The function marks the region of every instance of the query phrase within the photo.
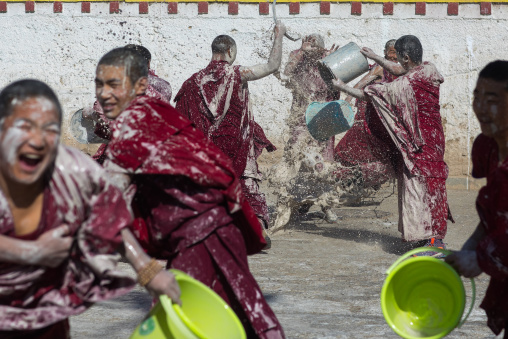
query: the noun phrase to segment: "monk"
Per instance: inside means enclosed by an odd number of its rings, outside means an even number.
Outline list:
[[[151,64],[151,53],[147,48],[141,45],[130,44],[125,46],[127,48],[139,53],[147,63],[149,69],[148,84],[146,94],[166,102],[170,103],[172,95],[172,90],[169,82],[157,76],[154,71],[150,68]],[[106,140],[110,140],[111,136],[111,129],[110,127],[111,121],[104,116],[102,109],[97,100],[94,104],[92,109],[87,109],[83,113],[84,118],[95,120],[95,129],[94,133],[98,136]],[[107,147],[107,143],[103,143],[92,157],[100,164],[102,165],[105,160],[105,152]]]
[[[475,139],[472,150],[473,178],[487,178],[487,184],[480,189],[476,202],[476,206],[480,219],[480,223],[472,235],[464,244],[461,250],[447,256],[445,260],[455,268],[459,274],[469,278],[479,276],[483,271],[490,276],[490,282],[481,306],[488,316],[488,325],[497,336],[504,329],[504,338],[508,339],[508,184],[508,61],[499,60],[490,63],[481,70],[474,92],[473,109],[479,122],[482,133]]]
[[[175,98],[176,108],[189,119],[232,160],[235,172],[240,179],[245,197],[255,212],[263,228],[264,235],[270,245],[269,237],[264,231],[269,225],[268,209],[265,196],[259,189],[259,184],[262,179],[256,160],[265,148],[269,151],[275,151],[275,147],[266,137],[261,127],[255,121],[249,102],[249,95],[248,82],[263,78],[277,71],[281,63],[282,49],[282,42],[285,32],[285,26],[279,22],[274,29],[275,38],[269,58],[266,64],[261,64],[247,67],[237,65],[233,66],[237,52],[236,42],[230,36],[224,35],[217,36],[212,43],[212,59],[206,68],[194,74],[185,81]]]
[[[261,250],[266,244],[261,234],[261,227],[253,211],[243,197],[241,188],[230,159],[209,140],[186,118],[165,102],[146,95],[148,68],[140,55],[124,48],[118,48],[109,52],[100,59],[96,73],[96,96],[108,118],[115,120],[104,166],[119,185],[125,189],[124,195],[129,199],[136,216],[135,235],[148,253],[158,258],[167,260],[167,267],[179,269],[199,280],[217,292],[233,309],[242,321],[249,338],[284,338],[284,333],[277,319],[267,303],[248,266],[247,253],[255,253]]]
[[[105,171],[92,160],[79,151],[59,144],[62,110],[56,95],[46,84],[36,80],[22,80],[10,84],[0,92],[0,248],[0,338],[38,338],[69,339],[69,316],[80,314],[94,303],[127,293],[136,284],[129,276],[115,268],[119,257],[115,250],[120,250],[138,273],[139,280],[153,295],[168,294],[175,302],[179,302],[179,290],[173,275],[169,272],[153,269],[155,261],[145,254],[128,228],[132,220],[131,213],[120,190],[106,180]]]
[[[443,239],[446,235],[449,212],[445,183],[448,175],[448,168],[444,160],[445,142],[444,133],[441,121],[439,99],[439,88],[444,79],[431,62],[422,62],[423,48],[418,38],[407,34],[396,41],[395,48],[399,65],[375,54],[371,49],[363,48],[362,53],[367,57],[375,61],[384,68],[388,68],[396,75],[403,75],[392,82],[371,85],[362,90],[349,87],[339,79],[332,81],[337,88],[359,99],[371,102],[375,110],[367,119],[379,121],[370,125],[370,130],[383,141],[390,151],[398,181],[399,230],[404,240],[415,242],[422,241],[426,246],[437,247],[444,247]],[[435,251],[423,254],[434,255]]]
[[[335,148],[334,153],[334,159],[342,166],[337,170],[338,178],[343,191],[353,194],[354,201],[361,201],[362,197],[378,190],[380,186],[394,176],[392,168],[385,149],[381,147],[382,141],[372,134],[367,125],[366,118],[367,111],[375,110],[372,104],[366,101],[356,100],[357,113],[356,113],[353,126],[349,129],[341,139]],[[388,83],[393,81],[396,77],[386,69],[377,64],[373,64],[369,72],[353,87],[362,90],[368,85],[375,83]],[[384,59],[397,63],[397,55],[394,47],[396,40],[393,39],[386,42],[384,50]],[[349,95],[345,100],[352,104],[353,97]]]
[[[270,177],[270,186],[275,188],[275,192],[278,198],[277,205],[277,218],[274,224],[274,231],[283,228],[289,221],[292,214],[296,211],[304,214],[314,203],[319,204],[328,221],[333,222],[338,219],[331,209],[334,194],[329,195],[330,186],[319,179],[327,177],[325,167],[333,162],[334,137],[322,142],[317,141],[309,134],[305,121],[305,113],[308,106],[311,102],[326,102],[340,99],[340,92],[330,86],[321,78],[317,62],[339,48],[334,45],[326,50],[323,37],[318,34],[312,34],[303,38],[301,48],[291,52],[283,74],[288,77],[287,86],[292,92],[293,98],[290,114],[286,120],[291,136],[284,149],[284,153],[280,162],[273,167]]]

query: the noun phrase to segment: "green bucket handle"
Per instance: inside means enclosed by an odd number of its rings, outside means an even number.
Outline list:
[[[429,251],[438,252],[442,253],[446,255],[452,254],[452,252],[448,250],[435,247],[429,248],[431,247],[420,247],[407,252],[400,257],[390,266],[386,272],[388,276],[401,262],[415,254]],[[470,278],[471,284],[472,293],[471,300],[471,304],[469,309],[465,317],[457,326],[458,329],[465,323],[472,311],[475,303],[476,295],[476,290],[474,278]]]

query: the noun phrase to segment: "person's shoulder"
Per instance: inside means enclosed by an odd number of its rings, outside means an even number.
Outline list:
[[[85,181],[92,184],[92,181],[97,181],[104,175],[104,169],[95,161],[89,156],[77,149],[72,147],[60,144],[58,147],[57,155],[55,161],[55,171],[63,177],[70,178],[76,183],[84,183]]]
[[[101,166],[97,163],[90,157],[85,154],[81,151],[73,147],[61,144],[58,146],[57,157],[56,155],[55,165],[61,169],[70,170],[81,172],[84,170],[102,170]]]

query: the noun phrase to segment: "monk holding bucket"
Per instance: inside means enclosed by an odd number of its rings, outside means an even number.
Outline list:
[[[445,141],[443,128],[441,121],[439,99],[439,88],[444,79],[434,65],[428,62],[422,62],[423,49],[418,37],[407,35],[398,39],[394,45],[400,66],[378,55],[367,48],[363,48],[362,53],[393,73],[405,74],[390,83],[371,85],[362,90],[349,87],[341,79],[333,80],[335,87],[359,99],[371,102],[376,110],[367,116],[370,129],[385,145],[398,179],[399,228],[405,241],[423,241],[427,246],[444,247],[443,239],[447,230],[447,219],[451,217],[448,206],[445,181],[448,175],[448,168],[444,160]],[[434,251],[424,254],[433,255]]]
[[[342,191],[352,194],[355,202],[359,202],[362,198],[371,194],[379,189],[381,185],[394,176],[390,160],[385,157],[386,151],[381,147],[377,147],[382,143],[377,136],[373,135],[366,124],[366,113],[374,110],[372,104],[366,101],[356,100],[357,112],[355,116],[353,125],[340,140],[334,151],[334,158],[341,166],[337,169],[337,173]],[[377,64],[373,64],[368,73],[353,87],[362,90],[367,86],[376,83],[390,83],[397,77]],[[397,40],[393,39],[385,43],[384,58],[397,63],[397,57],[394,45]],[[349,103],[353,102],[353,97],[349,96],[344,100]]]
[[[508,181],[508,61],[502,61],[498,60],[490,63],[481,71],[474,92],[473,109],[479,121],[482,133],[474,141],[472,152],[473,169],[471,174],[476,178],[487,178],[487,184],[479,192],[476,202],[476,206],[480,219],[480,223],[475,231],[459,251],[446,257],[446,261],[456,269],[458,273],[466,277],[475,277],[484,272],[491,277],[485,297],[480,307],[484,309],[488,318],[488,325],[497,336],[504,328],[504,339],[508,338]]]

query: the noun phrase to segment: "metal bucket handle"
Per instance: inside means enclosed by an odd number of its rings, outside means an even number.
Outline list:
[[[272,7],[273,17],[275,24],[277,24],[276,7],[276,0],[273,0]],[[293,37],[294,36],[290,36],[288,32],[286,30],[285,37],[292,41],[296,41],[302,38],[298,35]]]
[[[430,251],[442,253],[446,255],[452,254],[452,252],[448,250],[442,249],[435,247],[420,247],[407,252],[404,254],[395,261],[388,269],[385,273],[388,275],[403,261],[414,254]],[[457,326],[458,329],[465,323],[472,311],[475,303],[476,295],[476,290],[474,278],[470,278],[471,284],[472,293],[471,298],[471,304],[467,313],[465,317]]]

